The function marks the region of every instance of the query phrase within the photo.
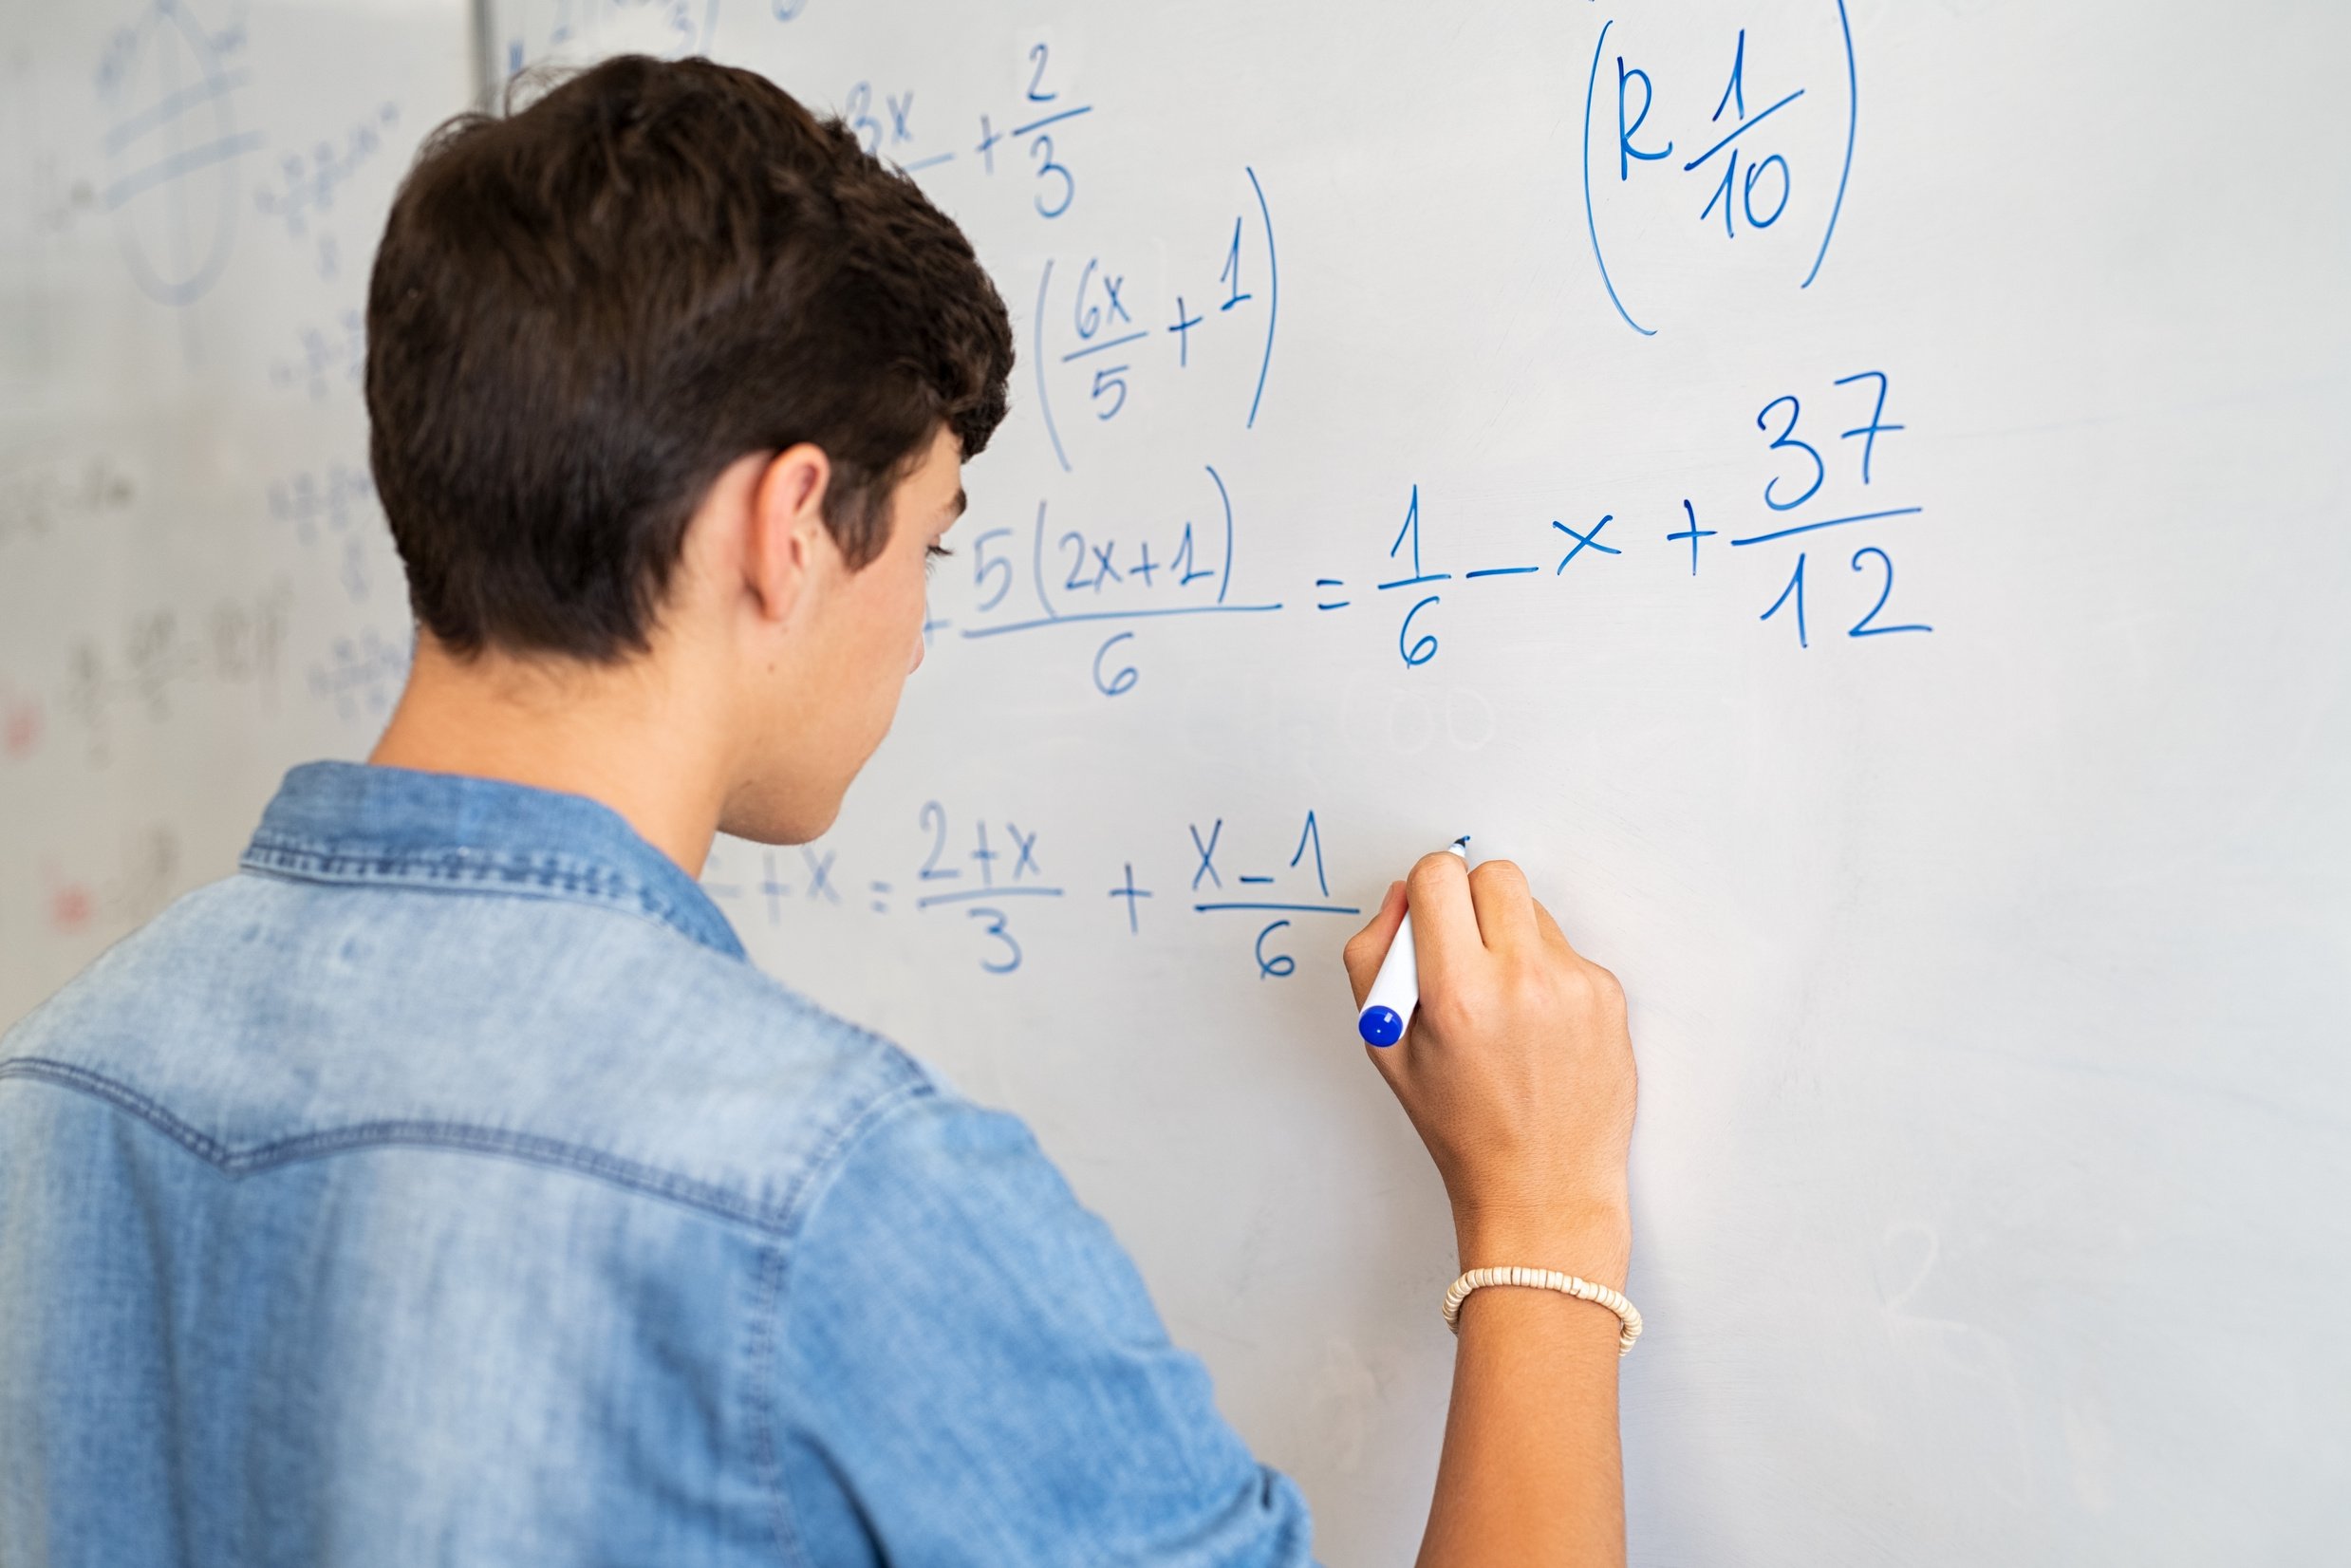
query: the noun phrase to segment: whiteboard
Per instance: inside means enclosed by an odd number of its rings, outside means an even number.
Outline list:
[[[88,5],[8,4],[0,50],[0,1020],[11,1020],[179,891],[228,872],[283,770],[305,756],[363,755],[397,695],[411,644],[403,584],[368,477],[361,378],[366,276],[392,191],[423,133],[472,99],[476,69],[463,0],[244,4],[229,0],[110,0]]]
[[[2333,1308],[2351,1274],[2351,570],[2343,438],[2351,426],[2351,147],[2330,107],[2351,21],[2319,6],[1724,4],[1117,8],[503,0],[434,44],[431,9],[250,9],[246,47],[314,50],[255,90],[254,124],[298,147],[397,101],[387,146],[463,100],[466,43],[490,72],[635,47],[739,62],[846,118],[967,228],[1011,305],[1020,346],[1012,420],[965,476],[974,505],[934,583],[930,655],[837,827],[807,848],[720,843],[704,880],[763,965],[1029,1119],[1084,1198],[1110,1220],[1245,1438],[1304,1485],[1330,1562],[1409,1562],[1432,1478],[1452,1352],[1434,1307],[1454,1268],[1441,1190],[1407,1124],[1353,1043],[1335,948],[1411,857],[1457,832],[1522,863],[1571,935],[1627,982],[1642,1074],[1632,1296],[1651,1328],[1623,1372],[1631,1547],[1640,1563],[2304,1561],[2351,1534],[2351,1353]],[[115,22],[43,15],[7,66],[41,95],[12,158],[0,565],[0,1016],[14,1016],[173,891],[224,871],[283,764],[365,748],[405,653],[403,616],[331,327],[361,296],[253,206],[200,298],[153,299],[111,213],[51,217],[55,190],[117,181],[89,84]],[[271,692],[206,665],[147,700],[140,617],[169,610],[184,636],[283,586]],[[356,269],[389,186],[355,182],[336,240]],[[104,657],[103,746],[75,698],[85,645]]]

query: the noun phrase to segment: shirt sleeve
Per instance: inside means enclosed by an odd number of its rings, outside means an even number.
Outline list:
[[[1259,1464],[1217,1410],[1203,1365],[1171,1344],[1137,1272],[1105,1223],[1081,1205],[1022,1122],[941,1092],[904,1100],[858,1138],[813,1198],[782,1260],[771,1394],[776,1428],[775,1476],[793,1533],[811,1560],[931,1564],[1149,1564],[1186,1568],[1296,1568],[1310,1561],[1310,1521],[1304,1500],[1291,1480]]]

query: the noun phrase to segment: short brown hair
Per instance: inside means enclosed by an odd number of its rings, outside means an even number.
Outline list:
[[[839,119],[819,119],[760,75],[698,59],[670,63],[629,55],[570,77],[515,113],[458,116],[430,137],[395,199],[368,292],[366,388],[375,483],[407,571],[414,614],[438,641],[463,654],[490,646],[608,661],[645,647],[692,513],[722,470],[744,455],[814,442],[833,465],[825,521],[851,567],[864,567],[887,542],[889,493],[944,424],[976,456],[1004,416],[1013,348],[1007,310],[963,234],[906,177],[868,157]]]

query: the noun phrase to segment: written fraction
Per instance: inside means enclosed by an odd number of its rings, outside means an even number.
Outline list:
[[[1230,935],[1235,963],[1263,980],[1284,980],[1297,971],[1291,946],[1303,925],[1332,924],[1334,934],[1367,916],[1362,906],[1334,897],[1317,812],[1259,813],[1166,825],[1112,864],[1079,868],[1056,853],[1038,823],[960,812],[928,800],[892,849],[846,848],[829,841],[790,849],[761,849],[722,840],[704,874],[703,887],[742,924],[776,927],[794,918],[864,918],[924,921],[950,939],[981,972],[1005,977],[1020,971],[1036,925],[1029,915],[1041,903],[1057,910],[1051,928],[1066,935],[1072,927],[1138,940],[1161,935],[1173,922],[1203,922]]]
[[[1689,477],[1506,512],[1404,476],[1391,505],[1317,522],[1327,554],[1313,569],[1274,579],[1250,563],[1246,447],[1279,440],[1283,292],[1316,281],[1285,274],[1278,233],[1286,169],[1262,159],[1238,165],[1224,184],[1183,182],[1147,236],[1096,233],[1088,215],[1097,182],[1126,177],[1100,131],[1113,114],[1040,41],[994,89],[938,93],[875,76],[849,84],[840,112],[859,140],[960,212],[1046,237],[1007,291],[1026,306],[1021,377],[1047,483],[1002,512],[975,513],[958,559],[936,577],[923,636],[935,656],[985,660],[1018,639],[1048,639],[1089,700],[1129,701],[1203,639],[1342,637],[1409,673],[1425,670],[1510,605],[1614,593],[1640,557],[1707,588],[1706,614],[1735,613],[1758,645],[1804,661],[1933,638],[1932,590],[1897,578],[1897,563],[1931,517],[1908,466],[1904,376],[1867,351],[1811,379],[1706,389],[1710,453]],[[1590,242],[1589,294],[1561,300],[1648,341],[1671,334],[1707,298],[1795,303],[1831,279],[1859,121],[1860,69],[1842,0],[1760,28],[1594,13],[1591,52],[1560,63],[1567,93],[1583,88],[1583,149],[1558,182]],[[783,850],[722,845],[704,885],[752,928],[803,919],[915,922],[987,975],[1019,975],[1034,944],[1077,932],[1148,942],[1190,923],[1229,950],[1235,973],[1275,982],[1297,973],[1297,952],[1329,949],[1312,927],[1358,924],[1367,910],[1332,891],[1327,818],[1311,805],[1168,823],[1082,865],[1038,815],[931,799],[903,830]],[[1182,427],[1196,443],[1181,480],[1124,497],[1113,519],[1092,502],[1126,432]],[[1092,492],[1054,488],[1083,474]]]
[[[986,645],[1011,636],[1069,638],[1075,666],[1103,699],[1124,698],[1145,680],[1139,643],[1154,627],[1234,617],[1300,629],[1373,615],[1392,625],[1391,657],[1405,670],[1425,667],[1486,608],[1581,584],[1606,592],[1611,575],[1634,551],[1667,551],[1692,580],[1728,569],[1752,587],[1745,616],[1795,649],[1933,632],[1933,625],[1908,611],[1895,584],[1905,530],[1926,526],[1926,507],[1900,487],[1896,383],[1887,370],[1861,368],[1814,386],[1760,399],[1739,441],[1751,480],[1728,495],[1702,498],[1666,489],[1551,514],[1471,518],[1448,512],[1446,497],[1410,483],[1388,516],[1366,521],[1353,546],[1316,576],[1272,590],[1237,566],[1245,534],[1245,500],[1215,464],[1202,464],[1192,497],[1161,500],[1162,514],[1105,527],[1041,498],[1018,527],[976,519],[962,582],[941,581],[937,597],[961,603],[935,608],[924,628],[927,642]]]
[[[1240,621],[1267,630],[1385,618],[1399,666],[1422,669],[1485,611],[1551,591],[1610,592],[1613,576],[1635,551],[1671,551],[1692,579],[1732,570],[1759,638],[1780,638],[1794,651],[1929,637],[1935,620],[1896,563],[1928,510],[1902,483],[1903,402],[1895,375],[1864,358],[1817,385],[1764,386],[1717,417],[1722,458],[1706,470],[1742,474],[1735,489],[1571,496],[1525,516],[1479,515],[1409,478],[1386,515],[1366,518],[1311,579],[1272,583],[1241,567],[1251,508],[1232,476],[1238,445],[1270,439],[1283,280],[1277,222],[1279,171],[1245,165],[1223,208],[1169,215],[1166,278],[1148,296],[1112,243],[1043,259],[1026,328],[1035,435],[1062,475],[1097,461],[1097,436],[1181,403],[1227,434],[1222,450],[1198,452],[1189,488],[1140,497],[1108,522],[1048,492],[1015,518],[974,516],[967,569],[941,574],[924,635],[932,650],[966,644],[974,657],[1007,638],[1045,636],[1068,644],[1071,671],[1107,700],[1127,697],[1150,678],[1146,647],[1177,646]],[[1857,117],[1858,70],[1843,6],[1830,1],[1776,29],[1640,27],[1601,16],[1589,63],[1581,202],[1592,240],[1596,308],[1654,339],[1713,268],[1796,296],[1819,283],[1843,210]],[[1058,80],[1047,46],[1031,47],[1014,114],[918,112],[914,93],[856,84],[844,111],[869,147],[930,177],[961,164],[966,179],[995,179],[1005,144],[1029,145],[1030,221],[1068,233],[1088,182],[1061,155],[1097,105]]]

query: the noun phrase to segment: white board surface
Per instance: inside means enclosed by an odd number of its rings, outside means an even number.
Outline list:
[[[477,32],[493,68],[634,48],[715,54],[849,117],[972,233],[1016,316],[1015,415],[966,477],[974,505],[934,583],[931,654],[836,830],[805,850],[722,843],[705,879],[762,964],[1023,1115],[1125,1241],[1243,1435],[1306,1487],[1327,1561],[1409,1562],[1432,1476],[1452,1348],[1434,1309],[1454,1264],[1435,1175],[1353,1039],[1335,948],[1413,855],[1458,831],[1522,862],[1573,937],[1627,981],[1642,1073],[1632,1295],[1651,1323],[1623,1383],[1633,1557],[1645,1563],[2317,1561],[2351,1535],[2351,1347],[2336,1305],[2351,1278],[2351,149],[2334,107],[2351,21],[2323,6],[1879,4],[1139,7],[528,2],[493,5]],[[12,13],[0,197],[0,1017],[15,1016],[170,894],[224,871],[285,764],[364,750],[406,652],[397,567],[369,497],[347,314],[406,148],[470,90],[460,7],[223,7],[174,69],[234,76],[233,154],[143,186],[137,117],[186,93],[154,44],[205,8],[157,3]],[[319,212],[272,206],[283,157],[360,145],[377,140]]]
[[[221,0],[113,0],[71,7],[12,0],[0,12],[0,1017],[13,1018],[177,892],[228,871],[282,771],[297,757],[364,753],[398,691],[410,645],[404,587],[368,477],[361,377],[367,272],[392,192],[422,134],[471,100],[476,74],[463,0],[256,4]]]

